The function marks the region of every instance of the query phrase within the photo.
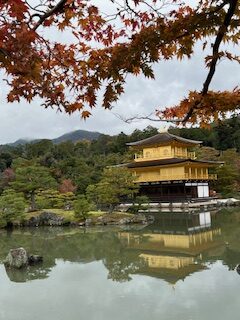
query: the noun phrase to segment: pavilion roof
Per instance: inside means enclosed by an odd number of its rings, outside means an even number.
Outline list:
[[[197,163],[213,165],[219,165],[224,163],[222,162],[212,161],[196,160],[188,159],[172,158],[168,158],[170,159],[151,160],[142,161],[136,162],[136,161],[123,165],[129,168],[145,167],[149,167],[165,165],[171,165],[178,164],[186,162]]]
[[[138,141],[127,143],[128,146],[137,147],[149,146],[153,145],[164,144],[169,143],[175,141],[183,143],[190,145],[198,145],[202,143],[202,141],[199,141],[187,139],[174,135],[168,132],[161,132],[163,133],[159,133],[151,137]]]

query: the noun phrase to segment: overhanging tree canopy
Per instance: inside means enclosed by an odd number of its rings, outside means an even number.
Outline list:
[[[102,13],[96,5],[94,0],[0,0],[0,68],[5,71],[9,87],[8,102],[20,101],[21,96],[30,102],[36,96],[42,98],[44,107],[56,107],[69,113],[79,111],[84,119],[90,116],[90,111],[96,104],[97,94],[100,89],[104,88],[103,108],[110,108],[124,90],[125,76],[129,73],[137,75],[142,73],[147,77],[154,78],[152,63],[173,58],[181,59],[192,56],[195,43],[201,41],[204,49],[210,47],[212,53],[205,58],[208,71],[206,79],[199,91],[189,92],[189,96],[177,105],[155,113],[157,119],[169,118],[184,122],[194,122],[199,121],[204,124],[219,116],[238,109],[240,104],[240,89],[234,87],[232,91],[215,92],[209,89],[218,62],[224,58],[240,62],[239,57],[221,48],[223,43],[238,44],[240,35],[240,5],[238,0],[210,0],[192,1],[187,5],[178,0],[105,0],[106,4],[111,5],[111,13]],[[54,40],[61,34],[63,41]]]

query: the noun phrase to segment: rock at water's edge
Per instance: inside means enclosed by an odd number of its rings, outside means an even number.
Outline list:
[[[38,255],[29,255],[28,260],[28,264],[30,265],[34,265],[38,263],[43,262],[43,257]]]
[[[122,225],[126,224],[130,224],[131,223],[131,219],[126,217],[121,219],[118,221],[118,224]]]
[[[6,266],[20,269],[21,268],[27,266],[28,262],[28,256],[26,250],[23,248],[18,248],[16,249],[11,249],[6,258],[4,262],[4,263]]]
[[[143,214],[136,214],[131,220],[132,223],[139,223],[146,224],[148,222],[146,216]]]
[[[11,249],[6,258],[4,262],[4,263],[6,267],[15,268],[19,269],[25,267],[29,265],[34,265],[43,261],[43,257],[38,255],[28,255],[26,250],[25,249],[21,247],[22,248]]]
[[[28,221],[26,221],[25,225],[28,226],[36,227],[37,226],[62,226],[64,222],[64,218],[54,213],[45,211],[40,214],[40,215],[35,217],[31,217]]]
[[[92,219],[89,218],[85,220],[85,226],[90,226],[92,223]]]
[[[236,268],[237,273],[240,275],[240,263]]]

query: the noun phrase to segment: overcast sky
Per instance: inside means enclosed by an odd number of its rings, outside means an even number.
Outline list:
[[[193,60],[161,62],[154,67],[156,78],[155,80],[149,80],[142,77],[138,77],[128,76],[124,94],[120,98],[115,108],[111,111],[102,109],[99,105],[93,112],[93,116],[84,122],[77,113],[70,116],[63,113],[59,113],[54,110],[41,108],[41,101],[37,99],[29,104],[24,101],[11,104],[6,102],[6,87],[2,80],[0,80],[1,98],[0,111],[0,144],[5,143],[12,142],[20,138],[54,138],[71,131],[79,129],[94,131],[98,131],[102,133],[117,134],[121,132],[129,133],[137,128],[141,129],[149,125],[159,127],[163,125],[162,123],[144,121],[127,124],[114,115],[115,113],[125,117],[130,117],[137,114],[148,114],[157,108],[161,108],[173,105],[186,96],[189,90],[201,90],[207,71],[204,66],[204,61],[199,49],[197,48]],[[223,61],[218,66],[211,88],[222,90],[230,89],[240,85],[240,75],[238,63]]]

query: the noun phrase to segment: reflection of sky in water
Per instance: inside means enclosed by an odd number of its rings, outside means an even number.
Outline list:
[[[104,320],[113,319],[161,319],[168,320],[172,319],[187,320],[214,319],[223,320],[227,319],[232,320],[238,319],[238,308],[240,300],[239,291],[239,275],[235,272],[226,272],[226,268],[220,262],[216,262],[210,269],[193,275],[183,281],[179,281],[174,287],[161,280],[145,276],[134,275],[131,282],[120,283],[107,280],[107,271],[101,262],[95,262],[87,264],[69,263],[58,260],[56,266],[52,270],[47,280],[37,280],[19,284],[9,281],[1,266],[0,313],[1,319],[12,320],[28,320],[33,319],[37,320],[90,319]]]

